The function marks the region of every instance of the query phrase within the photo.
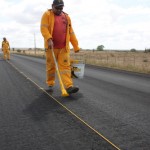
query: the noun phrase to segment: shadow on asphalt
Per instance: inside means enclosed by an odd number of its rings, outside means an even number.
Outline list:
[[[54,100],[46,94],[44,92],[36,99],[35,99],[29,104],[27,106],[23,111],[24,114],[29,116],[35,121],[40,121],[44,120],[42,121],[49,119],[48,116],[48,114],[53,113],[58,111],[56,110],[60,111],[60,109],[63,109],[62,106],[61,106]],[[79,99],[83,97],[82,93],[75,93],[77,94],[73,94],[67,97],[58,96],[54,98],[59,99],[57,100],[62,102],[60,103],[66,103],[81,100]],[[46,91],[50,94],[54,93],[52,92],[54,91],[48,90]]]
[[[38,121],[47,120],[48,118],[48,116],[47,115],[60,107],[54,100],[50,100],[50,97],[44,93],[42,93],[38,98],[33,100],[23,111],[25,114],[30,116],[34,121]]]
[[[38,92],[38,97],[32,100],[26,107],[23,111],[24,115],[30,120],[31,127],[28,128],[33,128],[40,134],[39,138],[48,137],[48,145],[46,145],[50,147],[55,146],[56,142],[57,143],[57,147],[53,147],[52,149],[59,150],[69,150],[70,148],[73,150],[89,149],[94,150],[115,150],[115,148],[101,137],[86,126],[72,115],[69,113],[60,105],[46,94],[44,92],[40,94]],[[61,102],[69,102],[79,100],[79,98],[83,96],[81,93],[79,93],[66,98]]]

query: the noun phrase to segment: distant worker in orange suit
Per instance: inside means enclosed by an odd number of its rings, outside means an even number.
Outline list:
[[[54,60],[53,58],[51,49],[54,48],[54,52],[58,65],[59,69],[62,79],[63,82],[67,92],[70,94],[72,93],[76,93],[79,89],[78,87],[73,86],[73,82],[71,76],[70,57],[70,50],[69,43],[70,41],[74,49],[74,53],[79,52],[80,48],[79,48],[77,39],[73,30],[70,17],[66,13],[62,11],[64,6],[64,2],[61,0],[54,0],[52,5],[52,9],[47,10],[43,15],[41,19],[41,32],[44,38],[44,41],[46,53],[46,73],[47,77],[46,81],[47,85],[51,88],[54,86],[55,82],[55,72],[56,70]]]
[[[2,42],[2,46],[3,56],[5,60],[10,60],[10,47],[9,43],[5,37],[4,37]]]

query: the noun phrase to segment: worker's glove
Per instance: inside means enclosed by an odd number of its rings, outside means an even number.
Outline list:
[[[74,71],[75,69],[76,71],[77,67],[73,67],[72,65],[71,70],[71,77],[74,78],[79,78],[75,75]]]
[[[76,50],[75,53],[77,53],[81,50]]]
[[[48,41],[48,48],[51,49],[53,48],[53,43],[52,39],[48,39],[47,43]]]

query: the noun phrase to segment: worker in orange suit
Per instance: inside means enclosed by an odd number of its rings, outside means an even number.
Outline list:
[[[43,15],[41,19],[41,31],[42,35],[44,38],[44,42],[46,53],[46,74],[47,78],[46,81],[47,85],[51,88],[54,86],[55,82],[55,72],[56,70],[54,60],[53,58],[51,49],[54,48],[54,52],[58,65],[62,80],[66,89],[66,90],[69,94],[78,92],[79,88],[74,86],[73,87],[73,82],[71,76],[70,57],[70,50],[69,43],[70,41],[74,49],[74,53],[79,52],[80,48],[79,48],[77,39],[73,30],[70,17],[66,13],[62,11],[64,6],[64,2],[61,0],[54,0],[52,5],[52,9],[47,10]]]
[[[10,47],[9,43],[5,37],[4,37],[2,42],[2,46],[3,56],[5,60],[10,60]]]

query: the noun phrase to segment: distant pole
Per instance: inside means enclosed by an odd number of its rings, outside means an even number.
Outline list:
[[[34,44],[35,56],[36,54],[36,41],[35,32],[34,34]]]

